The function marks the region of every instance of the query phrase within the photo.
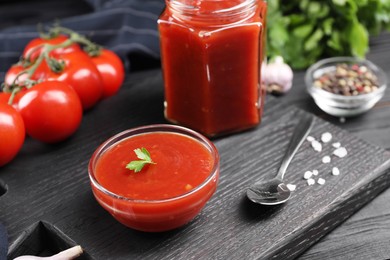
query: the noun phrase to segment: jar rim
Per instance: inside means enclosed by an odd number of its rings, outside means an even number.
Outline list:
[[[215,18],[224,19],[223,22],[225,24],[227,19],[232,22],[240,21],[244,18],[249,18],[253,16],[258,5],[259,0],[244,0],[228,7],[222,8],[218,5],[215,6],[215,8],[202,8],[201,3],[213,3],[226,2],[226,0],[195,0],[191,1],[175,0],[166,0],[166,5],[168,9],[172,12],[172,16],[178,20],[204,21],[208,21],[212,20],[216,22]]]

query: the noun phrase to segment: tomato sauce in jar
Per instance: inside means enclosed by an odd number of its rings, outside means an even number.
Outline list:
[[[234,132],[254,127],[260,123],[265,92],[260,86],[261,79],[260,74],[263,55],[265,27],[266,3],[260,0],[228,0],[224,1],[210,0],[187,1],[183,0],[167,0],[165,9],[158,20],[165,92],[165,116],[169,121],[186,126],[201,132],[208,136],[212,136]]]

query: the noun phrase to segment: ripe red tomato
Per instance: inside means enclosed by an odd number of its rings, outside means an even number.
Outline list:
[[[19,64],[15,64],[10,67],[10,69],[6,72],[5,76],[4,83],[8,85],[12,85],[16,79],[17,75],[27,68],[25,68],[21,65]],[[34,74],[29,78],[32,80],[40,80],[44,78],[47,73],[48,69],[47,65],[43,62],[37,69]],[[15,83],[18,84],[23,84],[26,78],[27,78],[27,74],[24,74],[20,75]]]
[[[68,37],[64,35],[57,35],[59,36],[50,39],[38,38],[36,38],[30,41],[26,46],[23,52],[23,57],[26,58],[29,54],[30,56],[30,60],[33,61],[38,57],[42,50],[42,48],[37,47],[39,46],[46,43],[51,44],[58,44],[62,43],[68,39]],[[76,51],[81,51],[81,50],[80,46],[76,43],[74,43],[69,46],[64,48],[59,48],[52,51],[53,54],[59,54],[68,53]]]
[[[18,108],[17,105],[19,100],[22,96],[25,93],[26,89],[24,89],[22,90],[14,96],[13,103],[12,101],[12,105],[18,112]],[[9,100],[11,96],[11,93],[0,92],[0,103],[7,104],[8,104]]]
[[[82,105],[84,109],[88,109],[92,107],[101,99],[103,90],[103,86],[101,77],[96,67],[87,54],[83,52],[72,52],[53,56],[56,58],[65,62],[65,69],[59,73],[55,73],[49,70],[48,74],[46,76],[46,80],[53,81],[59,81],[64,82],[72,86],[77,93],[81,101]]]
[[[12,65],[5,75],[4,83],[8,85],[12,85],[13,84],[15,80],[17,75],[24,70],[23,66],[16,64],[14,65]],[[22,74],[24,75],[19,76],[19,77],[17,82],[14,83],[22,82],[26,79],[27,75],[26,74]]]
[[[95,56],[91,57],[92,60],[95,64],[102,78],[103,84],[103,97],[105,98],[114,95],[120,88],[123,83],[125,74],[124,67],[122,60],[117,56],[117,54],[107,49],[103,49],[99,56]]]
[[[36,139],[48,143],[54,143],[64,140],[74,133],[78,128],[81,122],[82,116],[82,106],[79,97],[73,88],[64,82],[46,81],[37,84],[25,92],[18,102],[18,108],[25,125],[27,134]]]
[[[23,144],[25,137],[25,129],[24,125],[23,120],[20,114],[11,106],[0,102],[0,163],[0,167],[6,164],[12,160],[17,154],[20,150]]]
[[[7,104],[8,104],[9,99],[11,95],[11,93],[0,92],[0,103]]]

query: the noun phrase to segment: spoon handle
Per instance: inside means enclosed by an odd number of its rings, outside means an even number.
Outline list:
[[[310,131],[312,127],[313,123],[313,117],[311,114],[305,113],[303,117],[298,123],[297,127],[295,129],[288,147],[281,164],[277,175],[276,178],[283,180],[284,175],[290,162],[297,151]]]

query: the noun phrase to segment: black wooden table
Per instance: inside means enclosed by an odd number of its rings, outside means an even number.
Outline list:
[[[220,233],[226,237],[226,241],[233,241],[226,250],[230,250],[232,259],[246,258],[257,259],[259,255],[245,251],[244,238],[233,226],[249,227],[239,223],[242,219],[237,218],[237,223],[225,223],[216,229],[210,226],[208,230],[201,223],[219,223],[216,215],[207,213],[218,207],[226,209],[231,200],[215,200],[206,208],[204,213],[183,229],[161,234],[147,234],[135,232],[120,225],[97,205],[90,190],[86,167],[90,156],[99,144],[109,137],[123,130],[136,126],[154,123],[165,123],[162,113],[163,103],[161,70],[152,70],[129,74],[119,94],[102,102],[84,115],[82,125],[75,135],[65,142],[55,145],[45,145],[31,139],[27,140],[21,152],[13,162],[0,169],[0,222],[5,225],[9,233],[11,245],[10,252],[15,256],[22,252],[48,254],[75,244],[79,244],[85,247],[86,252],[81,259],[161,259],[182,258],[188,252],[193,253],[192,257],[207,259],[227,259],[223,247],[211,253],[201,251],[208,246],[207,236],[216,236]],[[297,259],[390,259],[390,203],[390,189],[385,191],[316,243],[299,255]],[[348,118],[345,123],[320,111],[305,90],[303,79],[305,71],[296,71],[292,90],[285,96],[274,98],[266,105],[266,117],[259,131],[272,132],[266,128],[272,121],[267,115],[275,107],[295,107],[317,115],[321,124],[328,126],[327,121],[378,147],[390,150],[390,88],[382,99],[370,112],[355,118]],[[390,79],[390,34],[386,33],[371,39],[371,50],[367,58],[383,68]],[[226,148],[229,138],[240,145],[239,135],[216,139],[217,147]],[[283,210],[283,207],[276,210],[262,211],[263,218],[270,218]],[[241,182],[227,183],[222,180],[223,193]],[[245,207],[251,207],[239,194],[236,198]],[[306,248],[313,243],[306,241],[301,247]],[[295,199],[290,205],[300,205]],[[282,152],[275,152],[275,156],[281,156]],[[274,128],[283,133],[284,128]],[[198,240],[189,241],[192,237]]]
[[[390,189],[388,189],[337,228],[304,253],[299,259],[390,259]],[[295,73],[294,87],[290,93],[280,99],[288,104],[295,104],[304,109],[312,112],[328,121],[333,123],[359,137],[385,149],[390,150],[390,89],[388,88],[383,98],[372,110],[365,114],[356,118],[348,119],[343,123],[337,118],[332,117],[319,110],[305,92],[303,88],[304,84],[303,78],[304,72]],[[379,36],[371,38],[371,48],[367,58],[381,67],[386,73],[388,78],[390,78],[390,34],[388,33]]]

